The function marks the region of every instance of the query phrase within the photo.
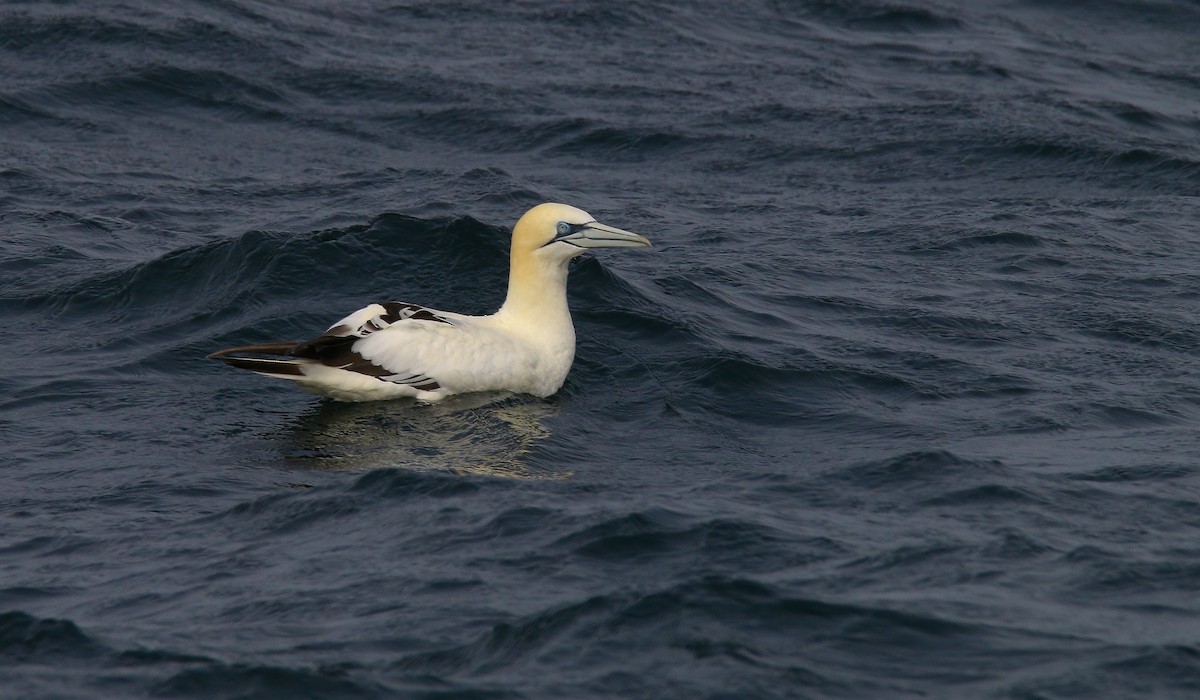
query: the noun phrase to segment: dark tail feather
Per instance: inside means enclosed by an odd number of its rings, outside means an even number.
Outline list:
[[[280,359],[250,358],[230,355],[252,354],[290,356],[299,343],[293,342],[274,342],[221,349],[207,356],[208,358],[221,360],[234,367],[280,377],[305,377],[296,360]]]
[[[220,357],[221,360],[234,367],[270,375],[282,377],[301,377],[305,376],[296,360],[281,360],[237,357]]]
[[[208,355],[207,359],[220,359],[228,361],[228,355],[235,354],[255,354],[289,356],[293,355],[293,351],[301,343],[286,341],[284,342],[275,342],[252,345],[233,347],[222,349]]]

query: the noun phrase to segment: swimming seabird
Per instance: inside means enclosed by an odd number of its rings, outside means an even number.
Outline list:
[[[547,397],[563,385],[574,358],[575,334],[567,302],[566,287],[569,261],[591,248],[646,247],[652,244],[643,236],[596,222],[588,212],[565,204],[540,204],[524,214],[513,229],[508,292],[503,306],[491,316],[472,316],[436,310],[405,302],[376,302],[343,318],[318,337],[304,342],[275,342],[222,349],[207,356],[260,374],[294,381],[302,389],[342,401],[364,401],[409,397],[434,402],[452,394],[485,391],[505,391]]]

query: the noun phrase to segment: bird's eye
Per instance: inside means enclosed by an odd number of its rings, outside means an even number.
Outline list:
[[[571,232],[572,228],[568,223],[564,222],[559,222],[556,229],[559,236],[565,236]]]

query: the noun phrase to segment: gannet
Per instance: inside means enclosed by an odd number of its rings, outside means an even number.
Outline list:
[[[585,211],[565,204],[545,203],[525,212],[513,229],[507,298],[493,315],[475,316],[436,310],[405,302],[375,302],[341,319],[321,335],[305,342],[275,342],[226,348],[207,356],[262,375],[290,380],[305,390],[340,401],[366,401],[411,397],[430,403],[453,394],[486,391],[504,391],[546,397],[559,391],[574,360],[575,334],[566,296],[569,261],[592,248],[649,247],[651,241],[640,235],[599,223]]]

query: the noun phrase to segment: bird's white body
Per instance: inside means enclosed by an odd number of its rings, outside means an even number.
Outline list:
[[[295,379],[301,388],[344,401],[361,401],[409,397],[433,401],[451,394],[500,390],[544,396],[554,394],[563,384],[574,359],[575,335],[569,315],[534,327],[499,312],[490,316],[471,316],[439,311],[434,313],[445,321],[407,319],[370,333],[355,343],[354,350],[372,364],[386,368],[406,368],[402,371],[436,380],[438,390],[424,390],[410,382],[382,381],[377,377],[312,361],[302,365],[304,376]],[[373,303],[334,325],[358,328],[383,314],[384,306]]]
[[[514,228],[508,295],[502,308],[490,316],[472,316],[435,310],[400,302],[370,304],[336,323],[320,337],[303,343],[273,343],[224,349],[210,356],[258,373],[294,381],[303,389],[342,401],[363,401],[411,397],[432,402],[453,394],[484,391],[507,391],[545,397],[557,392],[565,380],[574,359],[575,335],[566,297],[568,262],[589,247],[648,247],[649,241],[638,235],[596,223],[585,211],[559,204],[543,204],[527,212]],[[246,354],[275,356],[267,360]]]

